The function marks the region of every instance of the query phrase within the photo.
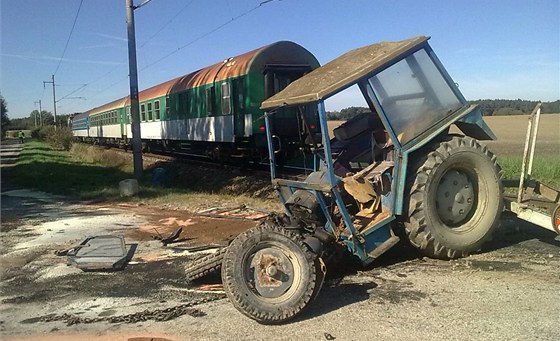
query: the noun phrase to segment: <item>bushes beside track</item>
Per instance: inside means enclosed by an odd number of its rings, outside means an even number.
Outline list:
[[[64,150],[68,151],[72,146],[73,138],[72,130],[67,127],[57,127],[50,125],[46,126],[32,130],[31,137],[46,142],[54,148],[58,150]]]

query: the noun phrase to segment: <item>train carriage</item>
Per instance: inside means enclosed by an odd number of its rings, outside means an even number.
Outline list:
[[[228,159],[232,157],[257,158],[266,156],[266,138],[264,132],[263,112],[259,108],[261,102],[286,87],[289,83],[318,67],[318,60],[307,50],[294,42],[280,41],[226,60],[139,92],[141,131],[142,144],[146,148],[188,151],[199,154],[205,154],[217,159]],[[130,100],[126,97],[86,112],[90,119],[89,136],[100,143],[128,145],[131,140]],[[272,117],[274,134],[278,141],[278,151],[285,156],[296,153],[304,137],[318,132],[317,113],[281,109]]]
[[[89,136],[89,115],[86,111],[85,113],[81,113],[74,115],[71,119],[71,128],[74,136],[80,140],[85,141]]]

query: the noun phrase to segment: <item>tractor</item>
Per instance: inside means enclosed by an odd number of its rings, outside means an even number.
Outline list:
[[[329,259],[341,248],[364,265],[370,264],[405,237],[426,256],[444,259],[462,257],[478,250],[491,236],[503,209],[502,172],[493,154],[478,140],[492,140],[496,137],[482,119],[482,111],[476,106],[468,103],[428,43],[429,37],[421,36],[395,42],[382,42],[353,50],[314,70],[290,84],[283,90],[262,102],[267,138],[272,183],[285,209],[285,213],[271,217],[257,226],[237,236],[224,252],[220,253],[222,279],[227,297],[240,312],[263,324],[282,323],[300,314],[319,293],[325,277]],[[273,115],[284,108],[295,108],[307,133],[303,137],[305,147],[313,156],[313,167],[304,181],[278,177],[276,156],[282,147],[274,134]],[[359,114],[335,129],[330,138],[324,101],[356,84],[369,107],[369,112]],[[320,133],[313,133],[305,119],[309,110],[319,114]],[[463,134],[449,133],[454,124]]]

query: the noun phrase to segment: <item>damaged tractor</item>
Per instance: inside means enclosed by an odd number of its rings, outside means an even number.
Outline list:
[[[238,310],[256,321],[267,324],[280,323],[292,318],[305,309],[320,291],[327,269],[325,263],[341,247],[365,265],[369,264],[405,237],[426,256],[446,259],[461,257],[478,250],[489,239],[503,209],[501,171],[493,154],[477,141],[495,139],[494,135],[482,119],[482,113],[476,105],[469,105],[429,45],[427,37],[421,36],[397,42],[383,42],[353,50],[302,77],[262,103],[267,134],[272,182],[285,208],[285,214],[273,217],[240,235],[232,242],[223,256],[215,258],[202,266],[217,267],[221,258],[222,279],[227,296]],[[307,111],[314,110],[319,113],[321,133],[304,135],[305,149],[313,154],[314,163],[313,170],[303,182],[277,177],[275,154],[282,148],[273,134],[272,118],[278,110],[288,107],[296,108],[303,125],[311,132],[305,119]],[[354,85],[358,86],[371,111],[353,118],[334,130],[334,138],[330,139],[324,101],[336,94]],[[464,135],[449,134],[451,125],[458,127]]]

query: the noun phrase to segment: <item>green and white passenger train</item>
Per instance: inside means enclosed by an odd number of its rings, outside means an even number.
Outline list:
[[[259,160],[267,155],[263,111],[258,108],[263,101],[281,90],[294,80],[319,67],[319,61],[307,50],[294,42],[280,41],[223,61],[139,92],[142,145],[146,149],[156,149],[189,152],[206,155],[218,160],[237,158]],[[72,122],[73,133],[79,139],[86,142],[125,147],[129,146],[132,139],[129,96],[127,96],[74,116]],[[319,132],[317,112],[313,110],[280,110],[273,116],[273,131],[276,138],[278,155],[289,158],[295,155],[305,139]]]

